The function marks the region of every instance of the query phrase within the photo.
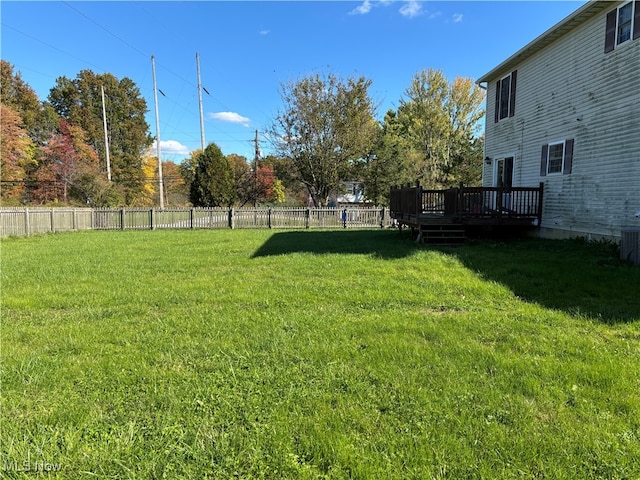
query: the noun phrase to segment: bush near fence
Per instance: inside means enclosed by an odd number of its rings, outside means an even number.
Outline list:
[[[144,208],[99,209],[83,208],[14,208],[0,207],[0,236],[22,236],[37,233],[49,233],[83,230],[169,229],[269,228],[281,229],[336,228],[383,228],[392,225],[388,208],[291,208],[285,207],[265,208],[168,208],[164,209]]]

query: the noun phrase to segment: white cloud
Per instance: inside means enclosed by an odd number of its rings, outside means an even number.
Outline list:
[[[241,124],[246,127],[250,127],[249,126],[250,119],[242,116],[237,113],[233,112],[218,112],[214,113],[208,113],[209,118],[216,120],[219,120],[224,122]]]
[[[350,12],[350,14],[358,14],[363,15],[368,13],[371,11],[372,5],[371,0],[364,0],[364,2],[360,5]]]
[[[453,17],[453,21],[454,23],[458,23],[462,22],[463,16],[462,14],[454,14]]]
[[[363,2],[357,7],[348,13],[355,15],[364,15],[369,13],[374,7],[381,6],[388,6],[396,2],[396,0],[363,0]],[[411,18],[424,14],[422,7],[422,0],[403,0],[403,5],[399,8],[399,13],[403,16]]]
[[[400,14],[406,17],[413,18],[422,14],[422,5],[416,0],[410,0],[406,1],[399,11]]]
[[[189,155],[189,149],[176,140],[161,140],[160,143],[161,151],[164,160],[164,155]],[[156,152],[156,141],[154,141],[152,146],[154,157]]]
[[[259,33],[260,35],[265,36],[270,34],[270,30],[266,29],[262,29],[264,30],[260,30]]]

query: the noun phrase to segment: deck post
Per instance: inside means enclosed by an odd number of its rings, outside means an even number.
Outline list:
[[[540,182],[539,186],[538,203],[538,209],[537,213],[538,221],[538,226],[542,225],[541,224],[542,217],[543,203],[543,198],[544,182]]]
[[[415,192],[416,197],[415,212],[417,218],[422,212],[422,201],[421,188],[419,179],[417,180],[416,181],[416,188],[415,186],[416,194]]]

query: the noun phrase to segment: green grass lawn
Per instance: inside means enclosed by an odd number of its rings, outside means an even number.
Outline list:
[[[43,473],[49,478],[152,479],[202,478],[521,479],[640,479],[640,269],[620,262],[611,246],[570,241],[477,242],[453,249],[419,246],[394,231],[195,231],[84,232],[2,240],[2,359],[0,478],[30,478]]]

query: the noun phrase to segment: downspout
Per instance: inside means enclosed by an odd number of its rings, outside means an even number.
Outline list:
[[[485,170],[487,163],[486,159],[488,158],[486,151],[486,134],[483,144],[483,156],[482,177],[481,182],[484,186],[485,174]],[[475,83],[477,86],[486,92],[488,91],[488,85],[484,82],[479,81]],[[485,135],[486,133],[486,124],[487,120],[486,115],[486,108],[485,111]],[[482,84],[485,83],[485,85]]]

